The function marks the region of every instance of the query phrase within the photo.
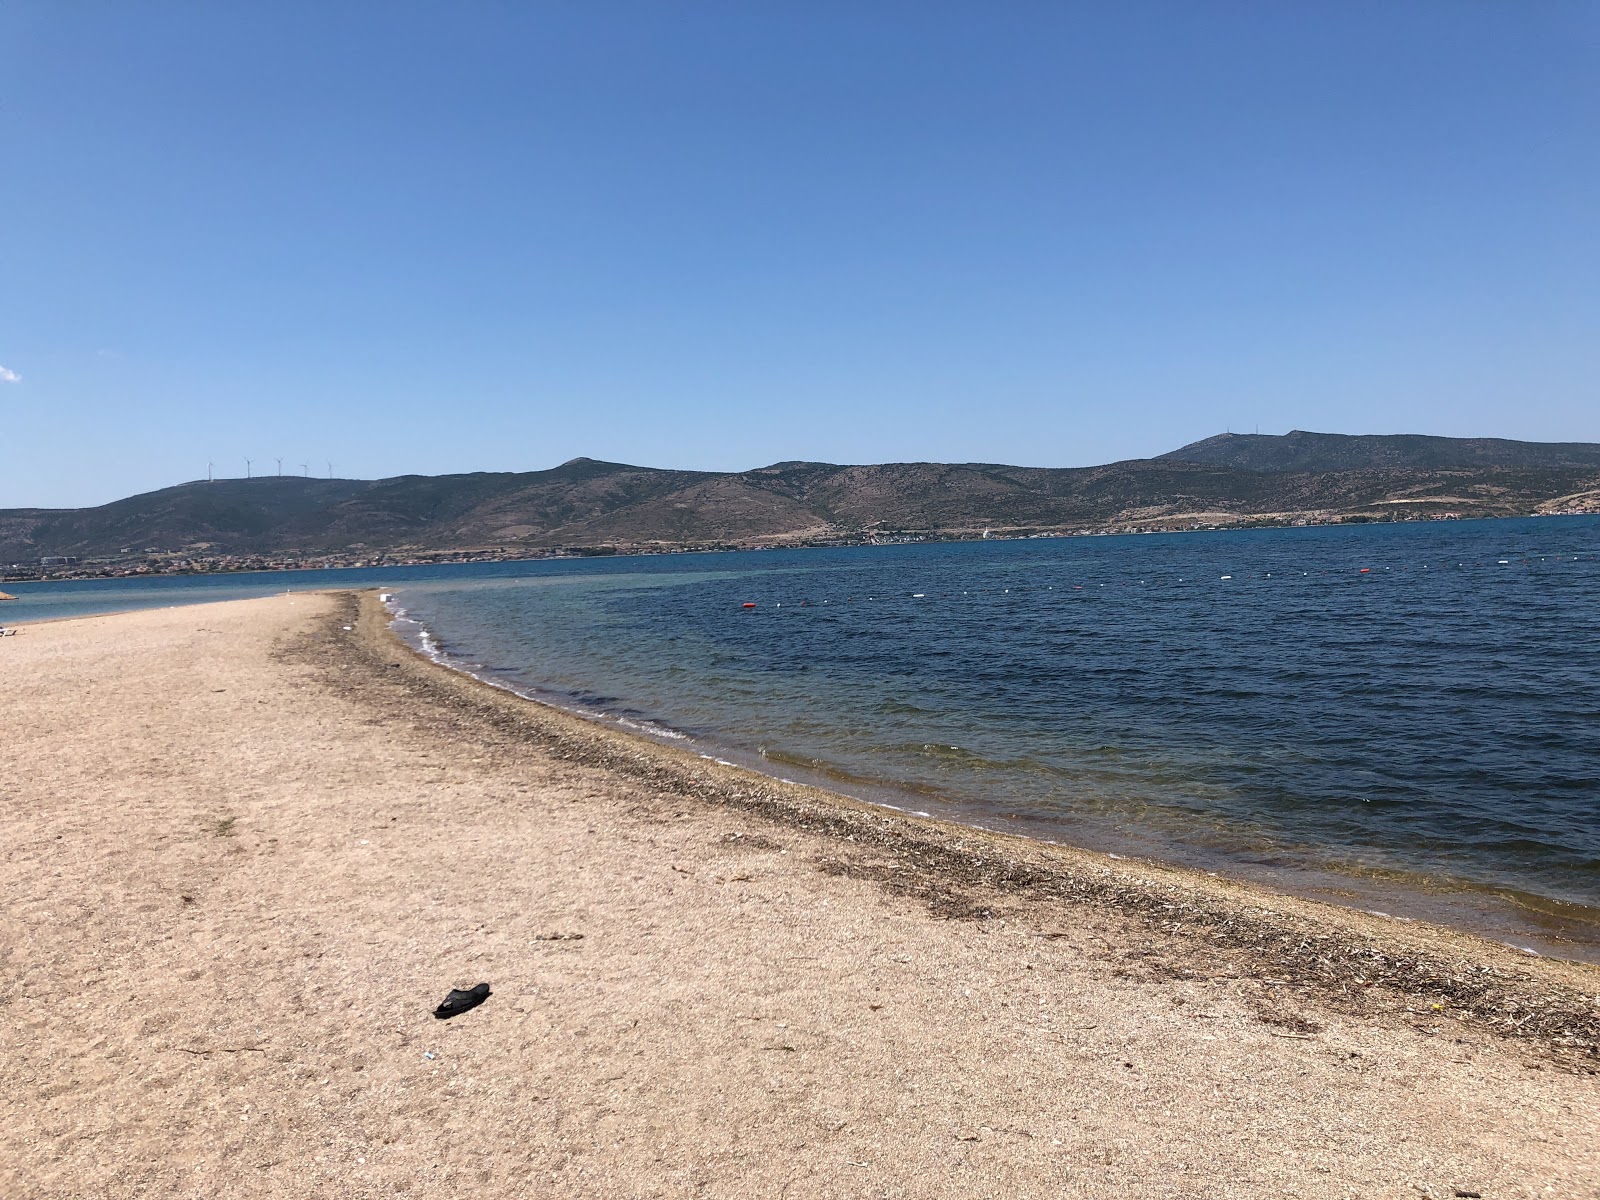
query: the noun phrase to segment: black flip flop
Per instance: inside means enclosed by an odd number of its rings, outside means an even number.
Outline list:
[[[435,1019],[448,1019],[468,1011],[484,1002],[491,994],[489,983],[484,982],[468,990],[452,989],[444,1000],[434,1011]]]

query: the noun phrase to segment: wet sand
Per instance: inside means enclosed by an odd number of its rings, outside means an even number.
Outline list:
[[[8,1196],[296,1196],[478,1193],[491,1196],[1600,1196],[1600,970],[1528,957],[1461,933],[1380,919],[1203,876],[903,817],[595,727],[428,664],[395,643],[373,598],[300,595],[29,626],[0,644],[6,906],[0,916],[0,1193]],[[446,1023],[430,1014],[448,989],[491,982],[487,1003]]]

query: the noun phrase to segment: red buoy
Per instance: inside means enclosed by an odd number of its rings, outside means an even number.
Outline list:
[[[753,609],[758,606],[753,602],[746,602],[742,604],[742,608],[747,609]]]

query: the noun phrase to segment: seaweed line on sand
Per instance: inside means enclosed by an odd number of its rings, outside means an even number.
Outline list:
[[[1020,919],[1048,938],[1051,914],[1065,919],[1065,906],[1086,907],[1136,923],[1124,945],[1104,949],[1123,972],[1151,980],[1226,981],[1257,987],[1254,1005],[1262,1020],[1307,1032],[1315,1024],[1283,1013],[1278,997],[1288,995],[1344,1013],[1401,1021],[1425,1034],[1446,1032],[1440,1021],[1518,1041],[1547,1055],[1555,1066],[1581,1073],[1600,1073],[1600,971],[1582,964],[1525,958],[1485,939],[1417,922],[1400,931],[1359,913],[1169,866],[1134,862],[887,811],[810,787],[785,783],[602,727],[489,685],[417,654],[395,637],[375,592],[340,592],[333,613],[312,636],[295,639],[279,651],[285,658],[316,667],[318,678],[368,704],[381,703],[390,720],[409,719],[434,730],[536,751],[573,766],[599,769],[671,796],[729,808],[826,840],[832,848],[814,861],[823,872],[872,882],[894,893],[921,899],[936,918],[977,922]]]

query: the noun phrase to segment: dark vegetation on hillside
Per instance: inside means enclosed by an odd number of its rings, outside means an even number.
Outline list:
[[[1453,438],[1423,435],[1348,435],[1293,431],[1285,436],[1224,433],[1159,456],[1156,461],[1182,461],[1270,472],[1324,472],[1397,468],[1438,470],[1490,468],[1544,469],[1555,468],[1600,469],[1600,443],[1535,443],[1486,438]]]
[[[855,466],[793,462],[733,474],[666,470],[578,459],[546,471],[401,477],[372,481],[280,477],[191,483],[80,510],[0,510],[0,564],[56,555],[102,558],[131,554],[327,554],[570,547],[712,545],[814,541],[878,534],[974,535],[989,527],[998,532],[1178,527],[1260,521],[1495,515],[1600,508],[1600,446],[1393,435],[1357,437],[1296,432],[1287,436],[1221,435],[1155,458],[1081,469],[916,463]]]

